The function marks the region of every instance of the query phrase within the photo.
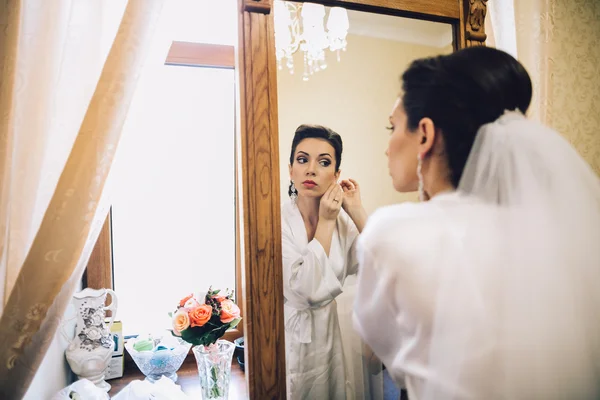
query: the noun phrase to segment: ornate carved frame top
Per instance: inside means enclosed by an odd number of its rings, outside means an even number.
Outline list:
[[[487,4],[488,0],[469,0],[469,13],[466,26],[467,47],[478,45],[485,45],[485,41],[487,37],[484,30],[484,26],[487,9]]]

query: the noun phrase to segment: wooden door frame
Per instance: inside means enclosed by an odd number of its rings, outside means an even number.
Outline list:
[[[272,10],[273,0],[239,0],[239,42],[236,68],[239,75],[240,99],[238,127],[241,160],[241,197],[243,225],[243,254],[242,277],[246,317],[244,319],[246,374],[250,399],[286,399],[286,387],[282,267],[277,94],[277,77]],[[449,23],[453,25],[455,49],[485,44],[484,23],[488,0],[310,0],[328,6],[342,6],[348,9]]]

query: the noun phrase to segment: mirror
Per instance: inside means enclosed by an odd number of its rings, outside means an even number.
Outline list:
[[[353,330],[352,311],[357,269],[355,243],[368,215],[381,206],[417,199],[416,193],[402,195],[394,190],[388,174],[386,152],[389,134],[386,130],[389,114],[400,92],[400,76],[409,63],[419,58],[453,52],[453,30],[451,24],[440,23],[322,6],[306,3],[275,2],[275,39],[278,62],[277,81],[282,242],[284,313],[288,389],[290,398],[383,399],[384,388],[389,398],[400,398],[400,393],[376,359]],[[336,208],[342,189],[327,190],[334,182],[342,182],[342,187],[351,188],[358,183],[364,214],[356,208],[361,202],[343,200],[342,211],[323,212],[324,207]],[[340,166],[337,172],[338,141],[336,132],[343,143]],[[318,53],[319,39],[330,45],[323,55]],[[329,202],[321,201],[328,196],[335,199]],[[298,129],[302,124],[311,126]],[[342,35],[347,26],[347,36]]]
[[[240,106],[240,150],[242,169],[242,190],[241,195],[244,229],[243,279],[246,316],[244,328],[248,390],[252,399],[286,398],[290,388],[287,386],[283,275],[282,266],[281,192],[287,194],[280,184],[282,179],[287,183],[286,160],[290,156],[287,149],[285,158],[280,159],[280,142],[285,143],[285,139],[280,138],[278,126],[277,77],[278,72],[276,58],[274,9],[278,1],[268,0],[239,0],[240,8],[239,66],[241,87]],[[313,3],[344,7],[348,9],[447,23],[453,30],[454,48],[484,45],[486,38],[483,22],[487,0],[428,0],[312,0]],[[370,131],[386,125],[384,120],[368,127]],[[399,67],[389,84],[398,83]],[[384,119],[392,106],[388,106],[384,112]],[[286,172],[281,179],[280,168]],[[345,156],[343,166],[350,158]],[[392,89],[395,95],[399,87]],[[379,155],[385,149],[378,149]]]

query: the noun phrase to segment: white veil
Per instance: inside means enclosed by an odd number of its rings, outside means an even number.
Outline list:
[[[483,126],[479,131],[459,186],[459,191],[478,200],[467,214],[447,216],[466,220],[466,227],[457,237],[456,254],[449,254],[441,277],[432,329],[430,363],[433,376],[425,383],[424,399],[600,399],[600,180],[566,140],[556,132],[515,112],[507,112],[495,122]]]

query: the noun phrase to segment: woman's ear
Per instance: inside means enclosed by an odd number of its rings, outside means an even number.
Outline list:
[[[339,170],[334,174],[336,182],[338,181],[341,175],[341,169]]]
[[[417,133],[419,136],[419,154],[426,155],[430,152],[435,142],[436,136],[436,131],[435,126],[433,122],[430,118],[424,118],[419,121],[417,129]]]
[[[290,181],[292,178],[292,165],[290,164],[288,164],[289,171]]]

